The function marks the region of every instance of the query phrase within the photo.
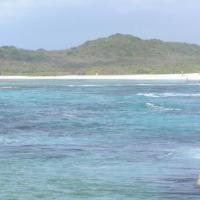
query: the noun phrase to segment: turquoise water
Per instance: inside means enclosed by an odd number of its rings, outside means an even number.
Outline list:
[[[38,199],[49,200],[77,200],[82,199],[99,200],[199,200],[200,190],[195,184],[197,175],[200,171],[200,84],[192,82],[118,81],[35,81],[0,81],[0,200],[34,200]]]

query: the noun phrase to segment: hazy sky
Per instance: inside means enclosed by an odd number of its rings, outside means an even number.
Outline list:
[[[135,35],[144,38],[156,38],[168,41],[180,41],[200,44],[200,0],[0,0],[0,45],[14,45],[18,47],[29,49],[45,48],[50,49],[61,49],[77,45],[87,40],[110,35],[116,33],[126,33]]]

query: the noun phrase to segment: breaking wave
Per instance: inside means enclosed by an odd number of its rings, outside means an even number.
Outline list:
[[[138,93],[137,96],[151,97],[155,98],[159,98],[160,96],[154,93]]]
[[[7,89],[16,89],[18,87],[6,86],[0,86],[0,90]]]
[[[158,98],[173,97],[200,97],[200,93],[139,93],[135,95],[139,96],[150,97],[154,98]]]
[[[163,112],[162,111],[164,112],[171,111],[181,111],[181,109],[177,108],[171,108],[158,105],[151,103],[146,103],[146,106],[151,109],[154,110]]]
[[[99,87],[100,86],[101,88],[101,85],[91,85],[87,84],[89,85],[66,85],[66,87]]]

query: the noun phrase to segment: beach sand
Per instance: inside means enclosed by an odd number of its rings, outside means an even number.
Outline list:
[[[148,74],[142,75],[73,75],[55,76],[0,76],[0,80],[45,80],[196,80],[200,81],[200,74],[196,73],[190,74],[156,74],[146,75]]]

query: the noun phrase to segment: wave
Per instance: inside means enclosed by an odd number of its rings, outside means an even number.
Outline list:
[[[173,157],[177,154],[173,151],[167,151],[165,152],[160,152],[159,154],[155,155],[155,159],[158,160],[162,160],[174,158]]]
[[[160,84],[154,83],[156,84],[144,83],[135,83],[133,84],[79,84],[81,85],[76,84],[66,85],[66,87],[127,87],[142,86],[176,86],[181,84]],[[186,84],[188,85],[195,86],[200,84]]]
[[[200,160],[200,148],[196,147],[197,148],[190,148],[184,147],[186,148],[178,148],[167,150],[166,149],[163,153],[162,151],[158,154],[155,155],[155,158],[159,160],[170,159],[188,159],[186,160],[191,159]]]
[[[66,85],[66,87],[104,87],[104,85]]]
[[[162,111],[164,112],[171,111],[181,111],[181,109],[177,108],[171,108],[158,105],[151,103],[146,103],[146,106],[153,110],[159,111],[163,112]]]
[[[154,98],[158,98],[173,97],[200,97],[200,93],[139,93],[135,95],[139,96],[150,97]]]
[[[16,89],[18,87],[6,86],[0,86],[0,89],[3,89],[1,90],[6,89]]]
[[[143,96],[148,97],[159,98],[160,96],[154,93],[139,93],[135,95],[139,96]]]
[[[191,84],[187,83],[188,84],[184,84],[176,83],[178,84],[173,83],[175,84],[167,83],[161,83],[163,84],[157,83],[137,83],[133,85],[134,87],[134,85],[141,86],[181,86],[179,85],[188,86],[199,86],[199,83],[195,83]]]
[[[180,97],[200,97],[200,93],[163,93],[162,92],[161,97],[177,97],[175,96]]]
[[[115,84],[111,85],[105,85],[101,84],[103,85],[98,84],[100,85],[96,84],[90,84],[78,85],[74,84],[76,85],[66,85],[63,87],[127,87],[127,85],[113,85]]]

